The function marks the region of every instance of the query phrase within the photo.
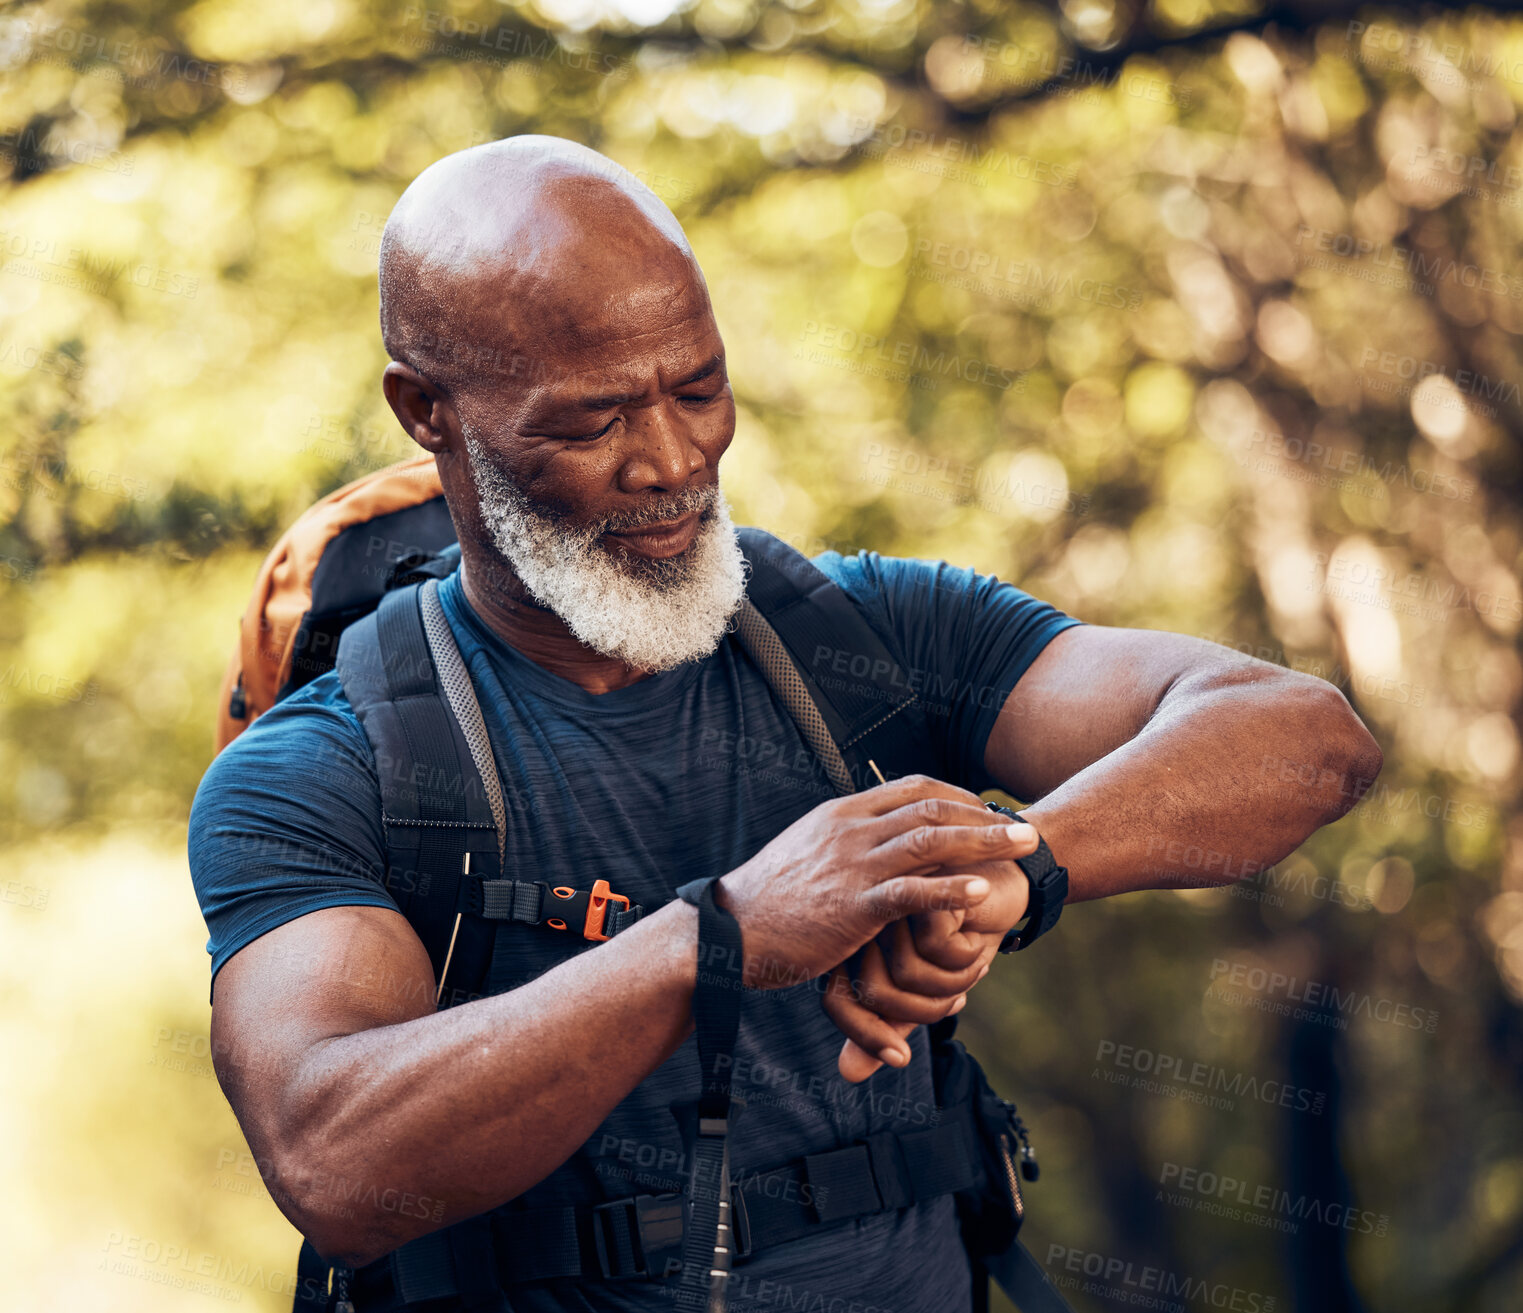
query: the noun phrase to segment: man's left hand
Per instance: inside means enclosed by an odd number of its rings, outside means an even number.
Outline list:
[[[984,863],[967,873],[985,875],[994,891],[972,911],[937,910],[916,914],[890,925],[857,954],[831,971],[824,999],[825,1011],[848,1038],[837,1061],[842,1078],[854,1083],[864,1080],[885,1063],[902,1067],[910,1061],[906,1039],[917,1025],[931,1023],[960,1010],[971,987],[986,974],[1005,934],[1025,916],[1029,893],[1028,879],[1014,861]],[[1030,829],[1030,851],[1037,846],[1036,830]]]

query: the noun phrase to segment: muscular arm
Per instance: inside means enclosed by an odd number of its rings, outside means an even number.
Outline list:
[[[338,907],[302,916],[255,941],[228,961],[217,979],[211,1036],[217,1072],[276,1202],[321,1253],[356,1267],[425,1232],[496,1206],[544,1178],[588,1138],[613,1107],[678,1047],[689,1029],[696,960],[696,910],[676,901],[622,934],[509,993],[435,1012],[433,971],[422,943],[399,913],[377,908]]]
[[[1007,699],[987,743],[987,770],[1016,798],[1038,800],[1024,812],[1070,872],[1070,902],[1144,888],[1230,883],[1286,856],[1319,827],[1341,817],[1362,797],[1381,768],[1382,752],[1339,691],[1324,681],[1249,658],[1215,644],[1170,633],[1085,626],[1059,633],[1033,663]]]
[[[1343,815],[1366,791],[1381,767],[1381,751],[1338,690],[1321,680],[1251,659],[1217,645],[1169,633],[1082,626],[1055,635],[1009,694],[986,744],[985,767],[1015,798],[1039,800],[1023,812],[1070,872],[1070,902],[1146,888],[1227,883],[1254,873],[1293,851],[1313,830]],[[834,971],[824,1007],[848,1037],[838,1064],[847,1081],[866,1080],[881,1064],[879,1057],[925,1018],[925,1008],[989,963],[1002,936],[1025,914],[1026,879],[1012,861],[987,868],[995,889],[977,908],[916,918],[912,944],[905,925],[866,949],[854,980],[844,967]]]
[[[408,1240],[499,1205],[546,1177],[590,1137],[614,1106],[676,1049],[688,1032],[697,963],[697,913],[674,901],[612,939],[508,993],[435,1012],[433,971],[424,947],[403,917],[388,909],[346,906],[311,912],[257,938],[227,961],[216,981],[211,1041],[218,1076],[281,1209],[324,1255],[357,1267]],[[972,794],[924,777],[911,777],[812,809],[720,882],[720,897],[741,926],[747,984],[763,989],[814,979],[871,939],[883,926],[919,909],[973,907],[992,891],[988,880],[957,873],[1026,851],[1017,827],[996,822]],[[812,901],[831,915],[801,919],[797,910]]]

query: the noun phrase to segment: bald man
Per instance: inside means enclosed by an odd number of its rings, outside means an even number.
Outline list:
[[[736,425],[724,351],[703,278],[676,218],[628,173],[591,150],[554,139],[523,136],[446,157],[409,186],[387,225],[380,257],[385,396],[403,427],[436,460],[463,556],[438,598],[477,686],[501,773],[528,808],[509,834],[507,871],[605,875],[651,911],[630,930],[568,960],[557,938],[520,940],[492,961],[493,996],[437,1011],[431,959],[383,885],[387,857],[375,760],[336,675],[325,675],[262,716],[218,758],[202,783],[191,820],[191,866],[211,934],[216,1069],[278,1205],[329,1261],[359,1271],[346,1291],[360,1310],[403,1307],[385,1255],[429,1232],[500,1237],[525,1207],[593,1204],[681,1186],[686,1144],[669,1108],[698,1091],[692,1036],[698,914],[672,890],[707,874],[742,931],[747,980],[733,1072],[747,1109],[731,1134],[734,1175],[826,1151],[935,1116],[924,1024],[959,1008],[1027,907],[1021,860],[1043,839],[1070,874],[1069,901],[1236,876],[1281,858],[1360,797],[1380,767],[1380,751],[1334,687],[1180,635],[1085,626],[995,578],[933,562],[824,553],[814,563],[946,698],[928,710],[926,756],[939,770],[838,799],[766,681],[728,634],[747,579],[718,474]],[[968,1313],[973,1295],[951,1196],[834,1224],[751,1255],[731,1282],[730,1306]],[[503,1261],[500,1293],[420,1305],[438,1309],[665,1309],[672,1289],[660,1280],[523,1281]],[[1036,801],[1014,825],[978,805],[990,786]],[[1309,786],[1262,767],[1266,759],[1315,765]],[[777,746],[767,771],[749,769],[739,743]],[[1188,855],[1230,854],[1204,873]]]

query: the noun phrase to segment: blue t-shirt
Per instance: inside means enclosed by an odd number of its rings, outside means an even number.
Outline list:
[[[649,911],[664,904],[688,880],[732,870],[835,791],[761,673],[731,637],[707,658],[597,696],[537,665],[494,634],[466,602],[456,573],[440,586],[440,600],[477,689],[502,777],[509,830],[505,870],[516,878],[585,885],[600,875]],[[264,714],[214,760],[197,793],[189,828],[190,867],[210,936],[213,973],[250,941],[301,915],[339,905],[397,906],[383,884],[386,863],[376,762],[362,727],[330,672]],[[948,565],[862,553],[850,559],[826,552],[815,563],[850,594],[901,657],[928,713],[930,752],[951,782],[978,792],[995,784],[982,763],[989,733],[1009,691],[1053,636],[1077,622],[998,579]],[[819,982],[745,995],[733,1070],[735,1094],[747,1102],[730,1138],[734,1175],[763,1170],[882,1131],[929,1125],[935,1108],[925,1029],[913,1032],[909,1067],[881,1070],[861,1086],[844,1083],[835,1068],[842,1037],[822,1010]],[[971,1284],[950,1195],[927,1203],[828,1228],[819,1235],[765,1250],[739,1267],[731,1284],[732,1310],[791,1308],[968,1313]],[[698,1095],[696,1043],[693,1036],[615,1108],[576,1157],[524,1196],[534,1207],[681,1189],[683,1142],[669,1106]],[[567,957],[566,939],[537,927],[499,922],[492,971],[493,990],[516,988]],[[514,1292],[514,1308],[536,1313],[573,1309],[666,1310],[670,1295],[657,1283],[604,1283],[585,1293],[565,1287]]]

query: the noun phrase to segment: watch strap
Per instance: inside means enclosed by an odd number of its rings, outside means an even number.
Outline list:
[[[1049,846],[1039,833],[1039,843],[1034,852],[1016,860],[1028,879],[1030,892],[1027,913],[1021,925],[1008,932],[998,948],[1002,954],[1026,949],[1058,922],[1068,890],[1068,871],[1056,861]],[[1018,820],[1024,820],[1021,814],[993,803],[985,803],[986,807]]]

